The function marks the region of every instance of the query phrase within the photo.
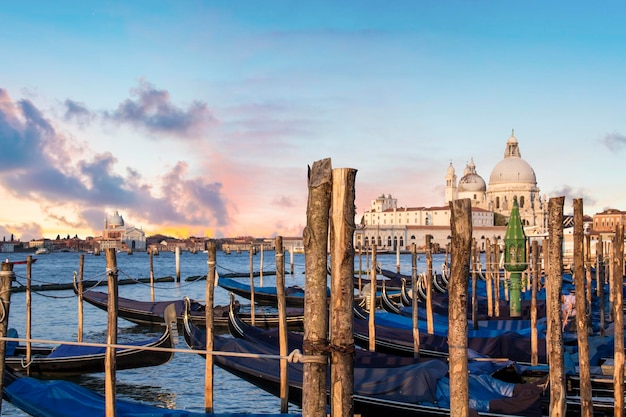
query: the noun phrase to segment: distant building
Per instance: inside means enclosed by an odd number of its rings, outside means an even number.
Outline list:
[[[145,233],[141,229],[125,224],[123,217],[115,211],[113,215],[105,216],[103,233],[100,243],[100,249],[103,250],[108,248],[140,250],[146,250],[146,240]]]

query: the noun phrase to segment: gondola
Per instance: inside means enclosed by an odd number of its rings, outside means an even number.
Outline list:
[[[29,415],[36,416],[57,417],[80,416],[103,416],[107,413],[105,407],[106,401],[103,395],[80,385],[64,380],[42,380],[22,375],[7,367],[4,372],[3,385],[4,399]],[[162,417],[298,417],[302,414],[262,414],[240,413],[221,413],[217,414],[209,413],[193,412],[186,410],[175,410],[127,400],[117,399],[115,403],[115,416],[120,417],[135,417],[139,416]]]
[[[30,362],[26,362],[26,347],[22,345],[15,346],[8,342],[5,359],[5,365],[19,372],[25,373],[29,372],[31,376],[42,377],[61,377],[101,372],[105,370],[105,361],[106,351],[105,347],[62,344],[55,347],[32,347]],[[127,347],[116,348],[116,369],[122,370],[161,365],[170,361],[173,356],[173,351],[160,351],[154,349],[165,348],[170,349],[174,347],[173,333],[170,327],[175,321],[173,306],[165,309],[164,331],[160,336],[146,341],[129,343]]]
[[[128,298],[118,297],[118,316],[131,322],[144,325],[159,325],[163,323],[163,312],[168,305],[173,303],[178,323],[182,325],[185,304],[183,300],[149,302],[133,300]],[[87,290],[83,292],[83,300],[88,303],[107,312],[108,306],[108,293]],[[255,325],[262,327],[275,327],[278,323],[278,315],[274,312],[266,312],[256,311],[255,316]],[[190,318],[200,326],[205,326],[206,314],[204,304],[191,300]],[[214,328],[227,329],[228,323],[228,306],[214,306]],[[287,315],[287,323],[290,328],[301,328],[303,324],[303,308],[289,308]],[[250,312],[241,312],[243,320],[251,321]]]
[[[249,300],[252,298],[252,291],[249,284],[244,284],[231,278],[218,278],[218,285],[222,288],[226,290]],[[268,305],[277,306],[277,292],[276,287],[260,287],[254,286],[254,302],[261,305]],[[285,288],[285,301],[287,306],[294,307],[304,307],[304,289],[298,286],[290,286]],[[327,295],[330,296],[330,291],[328,288]]]
[[[448,366],[445,360],[404,358],[357,349],[355,354],[354,371],[354,411],[364,417],[370,417],[383,415],[431,417],[449,415],[449,393]],[[482,416],[509,416],[514,415],[541,416],[544,387],[542,383],[523,385],[505,383],[490,376],[495,367],[507,367],[505,363],[477,361],[470,378],[472,405]],[[239,356],[214,355],[213,360],[216,365],[248,381],[273,394],[278,396],[280,383],[279,369],[275,357],[278,353],[278,347],[271,339],[271,330],[264,336],[245,330],[246,338],[228,338],[220,336],[214,336],[214,350],[222,352],[237,352]],[[289,384],[289,401],[301,405],[303,368],[301,363],[290,362],[288,366]],[[185,321],[184,329],[185,340],[191,349],[205,350],[206,332],[189,321]],[[289,337],[289,350],[302,349],[302,339],[292,333]],[[482,400],[477,400],[478,390],[481,390]],[[512,397],[502,394],[506,391],[514,393]],[[248,352],[250,357],[240,356]],[[271,354],[274,358],[261,356]],[[240,321],[237,326],[243,326]]]

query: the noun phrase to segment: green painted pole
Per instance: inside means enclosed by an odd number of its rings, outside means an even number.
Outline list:
[[[504,263],[504,268],[511,273],[510,280],[510,294],[509,301],[511,317],[521,317],[521,287],[522,289],[521,276],[522,272],[526,270],[527,266],[526,257],[526,238],[520,216],[518,203],[515,197],[513,201],[513,206],[505,234],[504,240],[505,244]]]

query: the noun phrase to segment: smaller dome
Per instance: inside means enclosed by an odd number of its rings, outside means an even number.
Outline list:
[[[124,226],[124,221],[121,215],[120,216],[116,210],[114,214],[109,216],[108,219],[108,223],[109,227],[117,227]]]
[[[466,167],[464,171],[464,176],[459,180],[458,189],[458,193],[467,192],[486,192],[486,184],[484,180],[481,176],[477,174],[475,165],[472,158],[470,162]]]

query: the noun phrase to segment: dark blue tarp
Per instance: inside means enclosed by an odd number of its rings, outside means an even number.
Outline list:
[[[68,381],[54,380],[43,381],[28,377],[22,377],[5,387],[5,395],[9,402],[34,417],[105,417],[105,396]],[[144,404],[121,400],[117,400],[116,415],[120,417],[246,417],[262,416],[258,414],[238,413],[218,414],[199,413],[182,410],[172,410]],[[271,416],[288,416],[287,414],[271,414]]]

